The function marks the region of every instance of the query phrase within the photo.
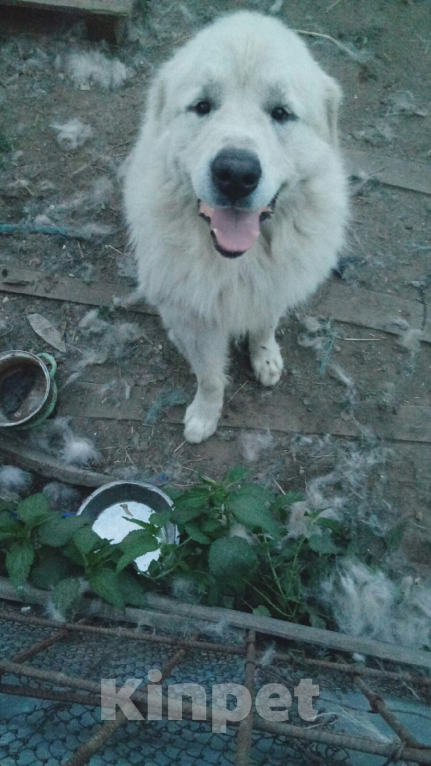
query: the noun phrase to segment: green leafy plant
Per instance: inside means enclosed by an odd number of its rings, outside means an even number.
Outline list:
[[[144,592],[133,572],[116,574],[116,566],[122,555],[121,549],[100,538],[90,527],[85,517],[75,516],[63,517],[49,510],[48,500],[41,492],[31,496],[18,504],[3,503],[0,512],[0,548],[3,554],[5,568],[14,585],[21,588],[28,580],[38,587],[53,590],[52,598],[54,606],[66,612],[78,601],[85,583],[92,592],[122,610],[126,603],[142,606],[145,600]]]
[[[296,492],[277,494],[260,485],[247,483],[247,469],[239,467],[230,471],[223,481],[217,482],[202,476],[195,486],[182,492],[170,491],[173,507],[160,513],[153,513],[148,522],[127,518],[131,523],[131,532],[119,543],[114,545],[98,536],[83,516],[63,517],[49,509],[44,494],[36,494],[17,504],[0,502],[0,564],[18,588],[29,582],[37,587],[52,590],[52,604],[63,613],[71,613],[86,589],[120,610],[127,605],[143,606],[150,590],[213,606],[221,606],[323,627],[327,617],[313,596],[317,586],[329,573],[336,556],[359,553],[357,547],[360,536],[337,521],[326,516],[323,508],[305,515],[306,534],[293,537],[288,534],[292,504],[304,498]],[[393,549],[399,542],[401,533],[398,528],[386,538],[376,538],[376,550]],[[177,544],[161,543],[161,529],[168,523],[176,525],[180,537]],[[152,561],[147,572],[138,573],[135,561],[141,555],[160,550],[158,559]],[[370,531],[367,526],[366,547],[370,549]]]
[[[319,619],[319,611],[312,598],[312,587],[327,571],[334,556],[346,549],[349,539],[342,526],[321,516],[322,510],[310,515],[311,535],[288,539],[288,521],[292,504],[304,498],[298,493],[288,493],[281,496],[259,485],[245,483],[247,472],[244,468],[234,468],[220,484],[204,477],[195,487],[180,494],[173,494],[173,509],[169,518],[178,528],[180,535],[180,545],[162,545],[160,559],[151,563],[147,576],[153,588],[156,583],[165,591],[179,591],[180,595],[211,605],[229,607],[289,620],[310,622]]]

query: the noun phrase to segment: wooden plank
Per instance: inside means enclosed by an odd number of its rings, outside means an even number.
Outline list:
[[[400,331],[395,320],[403,319],[407,321],[411,327],[418,329],[422,327],[423,315],[423,306],[419,300],[415,301],[403,299],[393,295],[371,291],[333,279],[325,284],[307,306],[307,311],[325,316],[341,322],[398,335]],[[431,342],[431,320],[429,316],[423,332],[422,341]]]
[[[104,474],[71,466],[67,466],[48,455],[32,449],[27,446],[24,440],[8,435],[4,431],[0,433],[0,454],[3,461],[48,478],[71,484],[95,488],[116,480],[114,477]]]
[[[429,652],[418,650],[411,650],[397,645],[382,643],[367,639],[358,638],[328,630],[310,627],[273,618],[249,614],[220,607],[210,607],[181,603],[175,599],[148,593],[147,602],[150,607],[161,610],[165,610],[186,617],[217,622],[223,620],[234,627],[253,630],[266,635],[272,635],[286,640],[315,645],[350,653],[358,653],[381,658],[398,663],[414,665],[431,668],[431,656]],[[134,610],[137,618],[141,610]]]
[[[408,161],[396,158],[371,154],[358,150],[345,150],[345,156],[349,173],[357,175],[363,172],[384,184],[427,194],[431,194],[431,167],[423,163]]]
[[[289,396],[274,393],[258,410],[255,401],[243,401],[240,409],[224,411],[219,426],[228,428],[254,430],[269,430],[282,433],[329,434],[344,437],[354,437],[358,435],[357,421],[364,425],[370,424],[377,436],[386,440],[431,443],[431,408],[411,405],[401,405],[395,414],[389,411],[379,410],[375,404],[361,404],[355,410],[355,420],[343,415],[342,411],[337,412],[333,404],[322,401],[314,401],[313,412],[289,406]],[[121,407],[114,409],[109,401],[103,402],[104,385],[78,381],[68,388],[68,395],[60,401],[58,408],[59,414],[110,420],[144,421],[151,403],[148,398],[144,401],[143,389],[138,385],[132,388],[129,400],[122,403]],[[183,423],[184,410],[180,407],[173,407],[163,413],[162,421],[179,425]]]
[[[359,638],[327,630],[314,628],[277,619],[250,614],[218,607],[209,607],[183,603],[175,599],[146,593],[149,610],[129,607],[123,612],[96,599],[85,599],[85,612],[94,615],[104,616],[109,619],[130,622],[139,625],[148,624],[147,617],[154,608],[160,614],[170,614],[175,621],[178,617],[208,622],[218,622],[222,620],[236,628],[254,630],[264,635],[277,637],[286,640],[313,645],[348,653],[358,653],[398,663],[420,667],[431,668],[431,654],[420,650],[412,650],[397,645],[383,643],[372,640]],[[29,603],[46,604],[51,594],[28,585],[18,591],[7,578],[0,577],[0,598]]]
[[[308,305],[307,311],[329,317],[335,320],[396,335],[400,332],[393,320],[406,319],[412,327],[421,328],[423,308],[420,302],[407,300],[387,294],[367,290],[333,279],[328,281]],[[54,274],[49,274],[35,270],[18,268],[0,262],[0,291],[62,301],[71,301],[92,306],[111,306],[114,294],[120,297],[126,296],[132,291],[120,281],[114,284],[99,281],[89,284],[80,279]],[[129,308],[129,311],[145,314],[157,314],[156,309],[142,302]],[[429,318],[423,334],[423,341],[431,342],[431,318]]]
[[[56,274],[49,274],[35,270],[16,268],[8,264],[0,263],[0,291],[62,301],[70,301],[92,306],[108,306],[113,305],[113,296],[123,297],[129,295],[132,290],[120,282],[114,284],[101,282],[87,283],[80,279]],[[157,314],[156,310],[146,304],[142,303],[133,307],[133,311],[146,314]]]
[[[36,7],[58,11],[69,11],[78,13],[99,14],[106,16],[117,17],[126,17],[130,15],[133,5],[133,0],[0,0],[0,4],[16,7]]]

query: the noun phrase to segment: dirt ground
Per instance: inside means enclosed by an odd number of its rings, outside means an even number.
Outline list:
[[[121,210],[121,165],[137,132],[146,86],[155,67],[204,23],[226,9],[251,8],[276,14],[294,28],[314,33],[305,37],[319,62],[342,84],[344,99],[340,122],[341,142],[346,151],[361,149],[375,161],[376,173],[388,157],[431,165],[429,94],[431,63],[431,19],[427,0],[303,0],[297,2],[168,0],[138,4],[123,44],[115,48],[88,41],[83,21],[71,16],[1,8],[0,55],[0,224],[48,222],[77,229],[90,223],[105,227],[89,241],[42,234],[3,236],[0,240],[0,264],[85,280],[91,286],[101,281],[132,286],[134,273]],[[133,322],[142,330],[141,337],[119,348],[111,346],[104,363],[86,366],[79,379],[60,391],[60,414],[73,413],[73,429],[90,437],[104,454],[103,470],[188,486],[200,471],[216,479],[239,462],[249,464],[252,478],[277,488],[306,490],[316,477],[329,477],[319,484],[325,501],[341,495],[350,514],[360,513],[382,534],[400,519],[407,519],[402,550],[395,559],[398,571],[425,571],[431,554],[430,473],[431,443],[393,439],[381,442],[372,435],[375,422],[384,412],[390,418],[404,404],[431,408],[431,344],[409,341],[406,349],[395,334],[364,328],[323,317],[313,334],[304,312],[283,322],[279,335],[287,370],[276,390],[265,390],[253,380],[243,344],[232,349],[231,384],[227,394],[223,425],[207,443],[195,446],[184,444],[179,417],[144,423],[152,405],[162,402],[162,416],[172,393],[191,401],[195,383],[186,363],[169,343],[156,316],[118,311],[101,313],[108,323]],[[361,288],[420,303],[426,313],[431,294],[430,239],[431,196],[360,177],[352,179],[352,222],[339,280],[348,296]],[[81,305],[78,288],[67,302],[0,293],[1,348],[53,352],[59,364],[58,379],[61,388],[88,352],[99,348],[100,339],[76,327],[91,306]],[[125,84],[112,92],[95,85],[80,90],[67,75],[67,55],[81,50],[97,50],[120,59],[129,69]],[[327,431],[316,427],[316,436],[272,430],[272,441],[265,430],[253,430],[253,413],[263,419],[269,406],[312,421],[324,407],[330,416]],[[74,151],[65,151],[58,144],[52,123],[62,123],[76,117],[92,127],[92,136]],[[55,351],[34,333],[25,316],[40,312],[64,335],[66,353]],[[352,441],[331,435],[331,417],[354,421],[357,435]],[[110,417],[88,417],[94,395],[94,413],[102,397]],[[362,403],[370,406],[365,421],[358,416]],[[133,402],[133,417],[126,417]]]

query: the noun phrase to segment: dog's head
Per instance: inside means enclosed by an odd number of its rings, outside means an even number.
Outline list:
[[[215,248],[225,257],[237,257],[252,247],[259,235],[261,224],[275,213],[277,198],[289,200],[306,180],[311,177],[337,139],[337,114],[340,90],[336,82],[324,73],[311,56],[302,40],[278,21],[256,13],[240,12],[223,18],[202,31],[162,67],[150,90],[147,109],[147,123],[163,152],[170,172],[176,175],[196,206],[196,213],[207,220]]]

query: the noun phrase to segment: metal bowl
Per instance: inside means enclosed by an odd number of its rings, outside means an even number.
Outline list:
[[[37,355],[25,351],[16,350],[0,353],[0,428],[32,428],[43,422],[52,412],[55,406],[57,398],[57,389],[54,377],[56,372],[56,360],[49,354],[42,353]]]
[[[102,486],[92,493],[79,508],[78,515],[83,515],[89,518],[93,530],[101,537],[115,543],[120,542],[129,532],[140,529],[139,525],[129,522],[126,518],[135,519],[146,522],[154,512],[161,512],[167,510],[172,506],[172,502],[168,496],[159,489],[151,485],[139,482],[117,481]],[[169,523],[160,529],[160,543],[177,543],[179,538],[178,531],[175,525]],[[147,571],[151,561],[159,559],[160,549],[149,553],[135,559],[138,569],[143,572]]]

